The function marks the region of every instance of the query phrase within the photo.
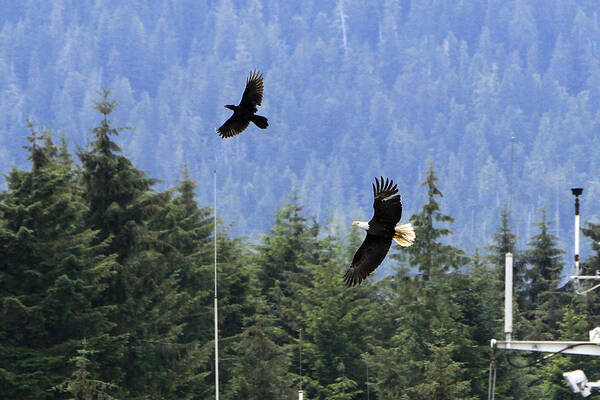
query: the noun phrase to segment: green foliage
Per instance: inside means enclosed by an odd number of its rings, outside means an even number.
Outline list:
[[[541,220],[538,224],[540,232],[532,238],[529,244],[531,248],[525,252],[525,259],[529,267],[527,271],[527,290],[523,293],[524,299],[523,313],[528,322],[528,332],[529,338],[537,340],[552,340],[563,311],[563,307],[569,299],[569,294],[558,290],[558,286],[561,272],[564,266],[561,257],[564,252],[557,247],[557,238],[549,233],[549,225],[546,219],[546,214],[543,210]]]
[[[411,279],[400,270],[399,276],[384,283],[388,297],[386,301],[392,303],[387,317],[395,320],[395,327],[388,341],[384,340],[368,358],[377,381],[376,390],[381,398],[393,399],[416,398],[420,399],[439,398],[471,398],[472,387],[465,364],[478,365],[481,361],[472,350],[472,341],[470,329],[464,322],[460,301],[462,292],[455,293],[456,288],[465,289],[460,283],[462,278],[457,269],[468,261],[462,250],[440,242],[440,238],[452,233],[448,228],[434,226],[434,222],[450,223],[454,219],[441,213],[435,196],[443,196],[435,184],[437,180],[432,164],[422,185],[427,188],[428,202],[423,207],[421,213],[411,216],[416,235],[415,243],[407,249],[409,266],[418,267],[420,274]]]
[[[111,136],[117,136],[125,128],[113,128],[110,124],[108,117],[113,111],[116,105],[116,101],[108,101],[109,91],[104,89],[102,101],[96,103],[96,109],[103,115],[99,126],[92,129],[95,139],[89,146],[89,151],[80,150],[79,155],[82,165],[82,178],[84,186],[84,195],[88,203],[89,211],[89,219],[94,229],[98,229],[101,239],[105,239],[112,235],[110,251],[118,253],[120,261],[129,256],[140,248],[135,246],[148,239],[143,229],[143,222],[149,215],[153,213],[157,198],[149,193],[149,189],[157,181],[145,177],[144,173],[134,168],[129,159],[120,154],[121,150],[117,144],[111,140]]]
[[[31,135],[28,139],[32,145],[27,147],[33,167],[29,172],[14,169],[8,177],[8,190],[0,194],[0,256],[2,260],[0,274],[0,312],[2,316],[0,325],[3,396],[9,398],[45,398],[46,391],[63,380],[70,370],[65,363],[75,352],[76,342],[86,337],[94,343],[104,336],[113,326],[108,317],[110,306],[101,304],[100,300],[104,293],[116,267],[115,256],[102,253],[108,245],[97,239],[97,234],[86,225],[85,216],[87,210],[70,164],[57,157],[57,151],[49,133],[39,135],[30,122]],[[43,145],[37,143],[42,138]]]
[[[430,164],[425,180],[421,185],[426,187],[428,202],[422,206],[422,211],[411,216],[410,220],[414,225],[416,237],[415,244],[407,249],[410,264],[418,267],[424,281],[439,279],[447,272],[454,272],[469,260],[464,255],[464,251],[452,246],[443,243],[440,239],[452,233],[447,227],[434,227],[434,222],[449,223],[454,222],[453,218],[440,212],[440,207],[435,198],[437,196],[444,197],[434,182],[439,180],[435,175],[433,164]]]
[[[106,392],[116,387],[114,385],[91,378],[91,374],[89,370],[91,361],[88,357],[95,353],[87,348],[87,341],[83,339],[82,348],[77,350],[77,355],[68,360],[76,366],[70,379],[55,387],[56,390],[69,393],[74,396],[71,400],[115,400],[117,399]]]
[[[302,328],[304,368],[311,382],[308,392],[308,397],[327,399],[331,398],[350,399],[365,391],[365,378],[366,366],[361,356],[368,346],[372,335],[369,328],[370,323],[369,312],[372,308],[369,303],[373,287],[369,285],[349,291],[342,283],[343,272],[350,263],[350,258],[343,255],[342,245],[332,238],[324,238],[319,243],[319,258],[304,265],[303,268],[310,278],[310,283],[299,285],[297,300],[301,304],[298,311]]]
[[[589,271],[593,271],[600,270],[600,224],[588,223],[586,228],[582,229],[583,234],[591,240],[592,244],[592,248],[595,252],[595,254],[591,255],[589,259],[583,264],[583,268],[585,268]]]
[[[374,0],[368,3],[352,0],[318,3],[306,0],[284,8],[275,0],[231,1],[185,1],[176,8],[166,1],[140,5],[136,2],[49,2],[41,6],[5,0],[2,4],[2,40],[0,44],[0,174],[8,173],[12,165],[27,166],[26,155],[20,152],[24,117],[31,116],[61,130],[72,145],[84,146],[84,134],[96,121],[93,99],[102,85],[109,87],[122,106],[110,114],[111,119],[135,126],[135,131],[114,140],[139,168],[170,184],[178,178],[181,165],[187,160],[194,179],[208,183],[215,165],[224,169],[220,202],[235,235],[260,236],[271,224],[271,211],[289,195],[289,186],[297,186],[307,213],[322,222],[331,217],[335,225],[347,225],[346,216],[371,209],[360,187],[379,174],[394,175],[405,195],[406,215],[417,213],[422,201],[405,194],[418,193],[426,158],[432,155],[444,184],[445,210],[458,221],[452,241],[471,255],[475,247],[484,248],[498,221],[497,209],[511,200],[513,225],[529,232],[533,227],[532,216],[543,200],[559,221],[555,227],[566,232],[572,227],[572,205],[564,200],[569,176],[590,184],[585,195],[591,205],[600,200],[595,174],[600,165],[599,139],[600,65],[596,52],[600,29],[593,16],[600,10],[595,1],[443,1]],[[247,72],[258,67],[265,73],[265,113],[274,123],[265,133],[251,128],[243,141],[225,142],[212,133],[229,113],[221,106],[237,100]],[[210,204],[212,191],[200,188],[197,193],[200,204]],[[529,238],[521,232],[518,239],[522,247]],[[559,235],[562,248],[571,238]]]
[[[563,255],[544,213],[526,252],[518,249],[519,238],[512,233],[507,212],[502,212],[499,225],[484,253],[467,257],[465,251],[454,245],[453,218],[442,212],[438,176],[430,164],[421,189],[410,200],[423,199],[421,210],[410,218],[418,234],[415,244],[407,249],[396,248],[388,261],[391,275],[346,289],[341,278],[363,237],[332,221],[324,228],[307,216],[296,192],[277,210],[270,228],[258,242],[230,236],[219,220],[217,233],[220,366],[221,391],[224,398],[273,399],[292,397],[301,386],[309,399],[331,400],[386,399],[470,399],[486,397],[490,337],[501,337],[504,253],[509,250],[517,257],[517,331],[519,337],[582,340],[599,321],[598,295],[574,296],[570,285],[558,289]],[[87,148],[78,150],[80,165],[75,164],[65,144],[54,145],[50,131],[38,132],[31,122],[26,150],[32,167],[26,171],[14,167],[0,196],[0,397],[14,399],[118,398],[135,399],[209,399],[214,393],[213,290],[214,210],[197,205],[196,192],[210,191],[211,180],[192,179],[186,166],[174,187],[157,192],[154,179],[137,169],[113,141],[122,130],[113,127],[107,117],[117,111],[106,91],[96,106],[102,117]],[[498,356],[497,398],[572,398],[559,373],[576,367],[595,371],[599,362],[560,354],[532,367],[516,370]],[[598,225],[589,224],[583,234],[598,242]],[[596,268],[598,254],[583,262],[586,269]],[[523,365],[534,359],[530,357],[515,356],[512,360]],[[304,187],[298,192],[316,194],[321,189]],[[335,173],[343,176],[346,168],[341,160]],[[385,98],[379,97],[376,104],[386,104]],[[486,177],[495,171],[491,162]],[[225,198],[231,191],[219,190]],[[253,12],[262,13],[258,3]]]
[[[236,346],[238,356],[235,363],[231,387],[233,398],[240,398],[252,400],[288,398],[292,396],[291,381],[288,372],[288,358],[283,348],[277,344],[279,334],[278,329],[272,318],[258,313],[244,330]]]

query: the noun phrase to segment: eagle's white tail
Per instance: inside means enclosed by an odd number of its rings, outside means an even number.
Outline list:
[[[395,235],[393,239],[396,243],[403,247],[408,247],[413,244],[416,237],[413,227],[411,223],[400,225],[395,226]]]

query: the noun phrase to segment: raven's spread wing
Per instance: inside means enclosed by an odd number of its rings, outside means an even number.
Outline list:
[[[250,75],[247,80],[246,86],[239,106],[244,108],[248,110],[252,113],[257,113],[257,106],[261,106],[263,95],[263,75],[258,71],[252,71]]]
[[[397,185],[386,177],[385,182],[382,176],[380,181],[376,178],[376,184],[372,184],[373,188],[374,200],[373,209],[374,207],[374,215],[372,221],[383,224],[390,224],[394,227],[399,221],[402,214],[402,209],[401,196],[396,194],[398,193]]]
[[[226,138],[234,136],[240,133],[245,130],[248,126],[250,121],[239,116],[238,114],[234,113],[223,125],[216,130],[219,135],[223,138]]]
[[[351,265],[345,274],[344,279],[347,286],[353,286],[360,283],[372,272],[379,266],[386,256],[391,245],[392,240],[368,234],[355,254]]]

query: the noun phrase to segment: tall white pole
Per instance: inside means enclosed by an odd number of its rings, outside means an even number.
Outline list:
[[[512,316],[513,276],[513,254],[509,252],[505,254],[505,320],[505,324],[504,329],[507,343],[511,341],[512,327]]]
[[[579,198],[576,194],[575,203],[575,216],[574,231],[575,251],[574,249],[575,255],[574,253],[575,276],[579,276],[579,233],[580,227]]]
[[[298,393],[299,397],[298,398],[299,400],[303,400],[303,397],[304,393],[302,389],[302,330],[300,327],[299,332],[299,374],[300,378],[299,383],[300,387]]]
[[[216,170],[214,170],[214,218],[214,325],[215,347],[215,396],[216,400],[219,400],[219,372],[218,349],[218,317],[217,282],[217,213],[216,174]]]

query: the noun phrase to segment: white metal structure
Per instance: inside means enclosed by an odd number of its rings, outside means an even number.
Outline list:
[[[512,306],[513,302],[512,297],[513,292],[512,288],[513,280],[513,257],[512,253],[508,252],[505,256],[505,320],[504,329],[505,333],[506,341],[510,342],[512,333]]]
[[[532,351],[536,352],[553,353],[576,354],[581,355],[600,356],[600,343],[580,341],[499,341],[495,339],[491,339],[491,347],[495,349],[513,350]]]
[[[217,285],[217,212],[216,177],[216,170],[214,170],[214,326],[215,348],[215,396],[216,400],[219,400],[219,371],[218,348],[218,308]]]
[[[512,341],[512,313],[513,301],[512,297],[513,257],[511,253],[506,253],[505,264],[505,331],[506,341],[491,339],[491,346],[494,352],[498,349],[550,353],[545,359],[557,353],[600,356],[600,327],[589,332],[590,341]],[[575,235],[574,276],[570,277],[575,280],[576,293],[583,294],[600,287],[600,283],[583,291],[579,290],[579,279],[600,279],[600,275],[592,276],[579,276],[579,232],[580,228],[579,207],[579,196],[583,193],[583,188],[573,188],[572,192],[575,197]],[[576,393],[580,393],[585,397],[589,396],[592,388],[600,388],[600,382],[588,382],[582,370],[575,370],[563,374],[569,385]],[[492,360],[490,371],[490,390],[488,399],[493,399],[493,388],[495,384],[495,372],[492,376],[492,368],[495,368],[495,361]]]
[[[590,288],[583,290],[580,289],[580,280],[600,280],[600,276],[599,271],[596,271],[596,275],[580,275],[579,243],[580,219],[580,206],[579,197],[583,192],[583,188],[571,188],[572,193],[575,197],[575,215],[574,238],[575,249],[574,256],[574,274],[570,278],[574,280],[577,295],[578,294],[584,294],[594,290],[600,286],[600,284],[595,285]]]
[[[588,382],[587,378],[582,370],[576,370],[563,373],[563,376],[574,393],[580,393],[584,397],[588,397],[591,393],[591,388],[600,388],[600,381],[592,382]]]

